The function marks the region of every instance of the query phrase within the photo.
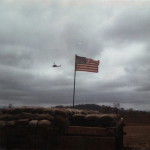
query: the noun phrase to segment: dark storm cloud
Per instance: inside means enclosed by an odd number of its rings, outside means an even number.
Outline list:
[[[0,46],[0,63],[1,67],[3,64],[3,67],[12,66],[22,68],[29,68],[31,67],[33,63],[32,56],[32,52],[27,51],[26,48],[19,46],[21,47],[17,46],[13,46],[13,45],[11,46]]]
[[[66,25],[65,28],[63,32],[64,42],[66,43],[67,47],[66,46],[67,50],[67,51],[71,51],[72,50],[78,54],[79,52],[79,54],[83,52],[86,54],[86,53],[90,56],[92,57],[96,55],[98,52],[103,50],[103,47],[101,42],[97,39],[93,40],[96,36],[96,34],[93,35],[93,34],[88,35],[88,33],[86,29],[85,29],[83,25],[79,24],[75,23],[77,22],[72,22],[74,23],[68,24]]]
[[[4,104],[8,102],[10,103],[14,103],[18,101],[20,103],[22,102],[26,104],[42,103],[45,102],[58,103],[59,100],[68,97],[64,95],[70,95],[67,93],[69,90],[69,94],[71,92],[70,89],[70,81],[69,81],[66,79],[59,79],[53,78],[55,79],[45,78],[46,77],[43,78],[38,75],[30,73],[27,71],[16,69],[10,67],[9,70],[5,68],[6,69],[1,68],[0,84],[1,92],[0,90],[0,95],[2,100],[6,100]]]
[[[120,102],[135,102],[140,103],[141,101],[146,103],[150,95],[148,94],[149,88],[149,75],[150,71],[149,64],[150,57],[149,50],[150,31],[149,28],[150,22],[149,15],[150,11],[136,8],[136,7],[125,8],[113,6],[101,6],[96,3],[91,6],[88,3],[83,5],[79,2],[58,1],[33,1],[4,0],[0,2],[0,66],[0,103],[4,105],[11,103],[15,105],[29,105],[64,104],[72,104],[74,60],[75,54],[101,60],[100,68],[100,72],[97,74],[78,72],[76,80],[76,103],[81,103]],[[59,68],[51,68],[54,62],[62,67]]]
[[[124,76],[121,76],[115,80],[111,81],[112,82],[102,84],[103,89],[117,92],[117,95],[121,95],[120,94],[123,89],[124,93],[126,90],[131,91],[126,94],[126,95],[130,95],[130,92],[134,92],[131,96],[127,101],[131,101],[131,102],[135,101],[140,103],[141,102],[145,102],[145,104],[148,100],[150,95],[148,94],[149,88],[149,80],[150,82],[149,74],[150,69],[149,65],[150,61],[149,45],[150,37],[150,31],[149,27],[150,23],[150,20],[148,16],[150,13],[149,9],[141,9],[137,8],[131,9],[127,8],[119,13],[114,17],[113,23],[107,25],[104,30],[103,33],[105,39],[109,43],[106,43],[108,49],[109,48],[117,49],[119,53],[115,53],[116,55],[121,56],[122,61],[120,61],[120,66],[118,63],[116,66],[120,67],[122,63],[122,68],[124,71]],[[125,55],[120,55],[121,51]],[[125,51],[129,53],[129,55],[125,54]],[[125,63],[122,62],[125,60]],[[120,96],[120,100],[121,102],[121,98]],[[113,88],[113,90],[110,89]]]
[[[64,53],[66,54],[68,53],[73,54],[76,52],[83,51],[86,53],[90,52],[89,56],[90,55],[95,55],[98,51],[103,49],[99,40],[94,37],[96,37],[96,29],[91,33],[89,35],[89,28],[93,27],[94,21],[93,23],[88,20],[90,18],[86,18],[86,15],[90,15],[89,14],[88,9],[78,9],[73,7],[72,8],[61,6],[59,3],[55,5],[49,4],[48,5],[44,4],[40,5],[38,3],[32,4],[33,3],[23,2],[19,2],[9,4],[5,3],[3,7],[1,6],[2,11],[1,38],[1,43],[4,44],[4,43],[12,45],[12,44],[19,45],[23,45],[31,47],[37,51],[46,51],[50,50],[50,52],[55,51],[60,55]],[[53,52],[52,56],[56,56],[56,53]],[[92,10],[89,9],[93,15],[95,15]],[[85,24],[87,26],[85,29]],[[92,48],[92,53],[91,51]]]
[[[55,33],[54,26],[56,30],[57,28],[54,23],[57,23],[57,19],[53,19],[53,14],[52,14],[55,9],[51,6],[48,8],[45,3],[45,5],[41,5],[38,3],[31,3],[24,1],[23,2],[5,3],[1,7],[1,29],[0,27],[1,34],[0,38],[2,44],[7,44],[24,45],[30,47],[30,46],[37,49],[38,47],[40,48],[44,46],[47,42],[51,42],[55,40]]]
[[[127,8],[125,11],[121,11],[118,15],[117,14],[114,20],[114,23],[107,26],[106,27],[103,33],[104,37],[108,38],[111,42],[113,40],[110,38],[113,38],[114,42],[119,42],[118,44],[121,44],[120,42],[124,42],[122,44],[134,42],[142,42],[149,41],[150,39],[149,32],[150,34],[150,27],[149,29],[150,23],[150,18],[148,17],[150,13],[149,9],[144,10],[137,7],[136,7],[132,9]]]
[[[150,65],[149,67],[150,61],[150,55],[148,51],[146,49],[145,53],[143,50],[143,55],[142,53],[141,57],[137,57],[133,60],[132,65],[130,64],[127,66],[126,64],[125,68],[124,68],[127,74],[126,80],[127,78],[128,80],[127,84],[128,83],[132,83],[135,87],[136,90],[141,91],[149,91],[150,89],[149,90],[150,83],[149,85],[150,77],[149,78],[150,70]]]

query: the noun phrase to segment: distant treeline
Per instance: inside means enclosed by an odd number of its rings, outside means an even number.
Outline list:
[[[73,108],[87,110],[92,110],[97,111],[101,113],[113,113],[118,114],[123,118],[125,119],[126,124],[148,124],[149,126],[150,122],[150,110],[149,112],[147,111],[133,110],[132,108],[128,109],[114,107],[102,105],[90,104],[78,104],[80,105],[75,105],[75,107]],[[56,106],[56,108],[72,108],[72,106],[66,106],[58,105],[60,106]]]
[[[114,107],[104,105],[90,104],[78,104],[80,105],[75,105],[74,108],[79,109],[91,110],[98,111],[102,113],[138,113],[142,114],[140,113],[146,114],[150,114],[150,110],[149,112],[147,111],[135,110],[131,108],[127,109]],[[59,105],[54,107],[58,108],[72,108],[72,106],[68,106]]]

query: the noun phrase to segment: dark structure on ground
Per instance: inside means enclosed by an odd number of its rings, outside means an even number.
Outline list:
[[[37,108],[22,107],[18,108],[12,108],[2,109],[0,112],[0,146],[6,149],[26,149],[47,150],[51,149],[52,150],[96,150],[100,149],[105,150],[114,150],[118,149],[119,150],[123,148],[123,125],[124,127],[123,119],[119,115],[115,114],[102,114],[96,111],[91,111],[74,109],[56,108]]]

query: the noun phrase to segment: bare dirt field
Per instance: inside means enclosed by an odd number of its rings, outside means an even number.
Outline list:
[[[126,125],[124,129],[124,132],[126,132],[126,135],[124,137],[124,146],[127,147],[132,147],[134,149],[146,150],[150,150],[150,125],[140,125],[136,124],[134,125]]]

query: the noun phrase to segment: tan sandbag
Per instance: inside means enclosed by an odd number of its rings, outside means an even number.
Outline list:
[[[54,120],[54,117],[52,115],[48,114],[35,114],[34,117],[35,119],[40,120],[50,120],[50,121]]]
[[[29,123],[29,119],[20,119],[16,121],[16,124],[19,125],[27,125]]]
[[[69,111],[65,110],[67,109],[61,108],[55,108],[55,115],[58,115],[66,117],[69,116]]]
[[[100,114],[101,117],[108,116],[116,120],[119,120],[120,118],[119,114]]]
[[[85,115],[83,114],[75,114],[71,117],[70,122],[71,120],[71,125],[80,126],[82,126],[86,124],[85,119]]]
[[[4,121],[15,120],[14,117],[14,115],[8,114],[4,114],[0,115],[0,120]]]
[[[12,126],[16,124],[16,121],[12,120],[13,121],[7,121],[6,124],[8,126]]]
[[[105,115],[101,117],[100,120],[102,124],[103,127],[112,127],[116,125],[116,122],[114,118],[108,115]]]
[[[95,120],[93,119],[97,120],[100,119],[100,114],[88,114],[87,116],[86,114],[86,119],[89,120]]]
[[[0,128],[3,128],[6,124],[6,122],[4,121],[0,121]]]
[[[18,114],[23,112],[22,108],[20,107],[16,107],[18,108],[11,108],[13,109],[9,108],[11,109],[10,113],[13,114]]]
[[[27,112],[23,112],[17,115],[18,119],[26,119],[33,120],[34,118],[34,114]]]
[[[6,114],[11,113],[12,109],[13,108],[4,108],[1,110],[2,114]]]
[[[74,115],[75,114],[82,114],[83,111],[78,109],[72,109]]]
[[[87,124],[85,125],[90,126],[95,127],[93,126],[98,127],[102,126],[101,125],[100,119],[100,115],[98,114],[88,114],[90,115],[86,115],[85,120],[86,118],[86,122]]]
[[[38,124],[38,120],[31,120],[30,122],[29,120],[29,125],[32,126],[37,126]]]
[[[71,108],[67,108],[67,111],[69,115],[73,115],[74,113],[72,109]]]
[[[51,124],[52,123],[48,120],[41,120],[39,121],[38,122],[38,126],[50,126]]]
[[[55,112],[54,108],[45,108],[43,113],[53,115],[55,114]]]
[[[27,119],[32,120],[33,116],[32,114],[21,112],[22,113],[12,115],[12,119],[10,118],[9,120],[16,120]]]
[[[41,107],[37,107],[32,110],[34,110],[33,113],[38,113],[39,114],[43,113],[45,108]]]

